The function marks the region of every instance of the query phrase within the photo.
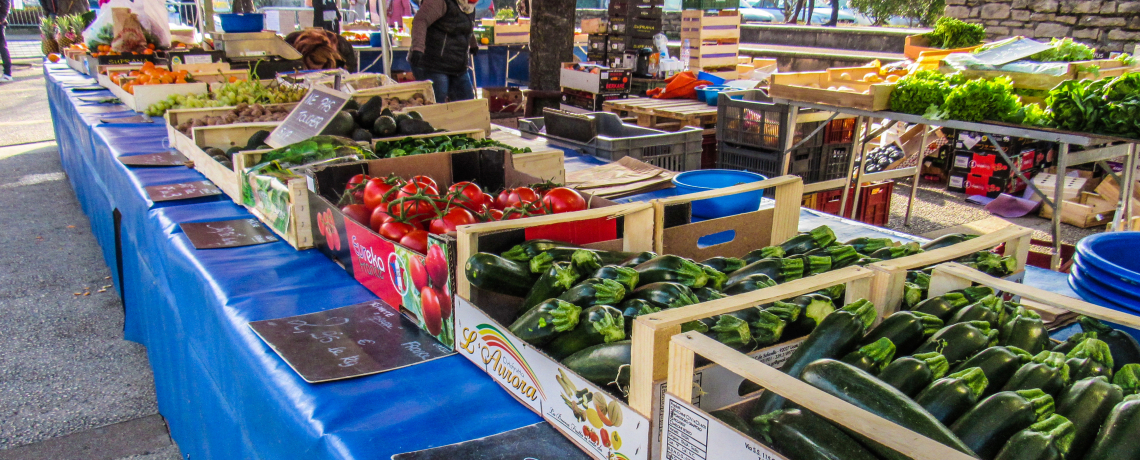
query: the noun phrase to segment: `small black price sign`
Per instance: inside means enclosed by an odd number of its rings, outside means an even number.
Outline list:
[[[450,355],[454,353],[405,316],[383,302],[378,300],[320,312],[271,320],[251,322],[249,326],[305,380],[312,383],[344,379],[388,371]]]
[[[151,201],[158,202],[188,199],[200,197],[218,195],[222,193],[211,181],[196,181],[183,183],[148,186],[144,188]]]
[[[256,218],[234,220],[190,223],[184,223],[178,224],[196,249],[214,249],[247,246],[273,242],[278,240],[276,236]]]
[[[123,164],[129,166],[151,167],[166,166],[184,166],[189,160],[177,152],[170,151],[147,154],[122,156],[118,157],[119,161]]]
[[[275,148],[279,148],[305,140],[320,134],[347,102],[351,98],[349,94],[318,85],[311,88],[309,92],[305,97],[292,111],[288,116],[270,135],[266,140],[266,144]]]

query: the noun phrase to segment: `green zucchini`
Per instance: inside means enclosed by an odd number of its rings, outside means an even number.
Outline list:
[[[935,418],[907,396],[871,375],[848,364],[830,359],[819,359],[805,367],[801,377],[803,381],[845,401],[938,442],[969,455],[973,455],[973,451]],[[874,442],[868,442],[867,446],[879,455],[888,458],[905,458],[893,450]]]
[[[854,265],[861,257],[854,247],[847,245],[832,246],[824,249],[822,254],[817,255],[825,255],[830,258],[831,265],[831,269],[835,270],[849,266]]]
[[[948,292],[947,294],[960,294],[966,297],[971,302],[976,302],[990,296],[995,296],[996,292],[992,288],[985,286],[973,286]]]
[[[791,299],[791,303],[798,305],[802,310],[798,318],[794,323],[790,323],[786,331],[787,338],[797,338],[810,334],[822,320],[836,310],[831,298],[817,294],[807,294]]]
[[[799,460],[874,460],[878,458],[852,438],[829,422],[809,412],[798,409],[790,409],[770,412],[756,417],[750,422],[754,432],[768,446],[788,458]]]
[[[779,246],[770,246],[758,249],[748,252],[742,259],[746,265],[750,264],[762,259],[773,258],[781,258],[786,255],[785,251]]]
[[[912,397],[924,389],[935,380],[942,377],[947,371],[949,366],[944,356],[939,353],[925,353],[896,359],[886,366],[878,375],[879,379],[897,389],[904,394]]]
[[[895,346],[898,354],[903,356],[908,355],[924,343],[927,338],[943,328],[943,322],[935,316],[920,312],[906,311],[899,311],[889,316],[866,334],[861,343],[865,344],[873,342],[883,338],[888,338]]]
[[[737,413],[726,409],[717,410],[709,412],[709,415],[711,415],[732,428],[733,428],[750,437],[755,438],[756,436],[751,425]]]
[[[627,267],[631,268],[641,264],[658,256],[655,252],[645,251],[628,258],[620,262],[619,265],[623,267]]]
[[[577,284],[580,276],[576,270],[567,262],[558,262],[552,264],[538,279],[525,297],[521,311],[525,313],[535,306],[549,299],[558,297]]]
[[[1111,379],[1114,366],[1114,359],[1106,342],[1098,339],[1086,338],[1066,355],[1071,380],[1075,381],[1094,376],[1101,375]]]
[[[1140,431],[1140,395],[1130,395],[1112,409],[1105,421],[1104,427],[1098,435],[1084,460],[1111,460],[1134,459],[1140,458],[1140,442],[1138,442],[1137,435]]]
[[[776,301],[770,306],[763,308],[763,310],[774,315],[785,322],[787,324],[792,324],[799,318],[803,310],[803,308],[797,304],[779,301]]]
[[[631,345],[631,340],[622,340],[613,342],[594,345],[583,349],[565,358],[560,362],[566,367],[580,376],[616,395],[623,395],[628,388],[630,379]]]
[[[639,282],[639,275],[634,269],[625,267],[620,267],[616,265],[606,265],[595,271],[590,277],[600,279],[610,279],[618,282],[624,286],[628,292],[636,288]]]
[[[984,373],[981,369],[976,367],[963,370],[946,376],[935,381],[917,395],[914,400],[944,425],[949,426],[974,406],[979,400],[988,383]]]
[[[1030,354],[1035,354],[1045,350],[1049,344],[1049,334],[1040,316],[1019,306],[1012,317],[1006,321],[1002,327],[998,343],[1008,346],[1013,346],[1026,351]]]
[[[869,258],[874,258],[882,260],[891,260],[923,252],[918,243],[912,242],[898,246],[890,247],[885,247],[868,254]]]
[[[799,259],[785,258],[771,258],[755,261],[732,273],[726,282],[726,285],[730,286],[751,275],[756,274],[763,274],[768,276],[777,282],[781,282],[802,277],[804,266],[803,260]]]
[[[718,256],[699,262],[700,264],[708,266],[726,275],[742,268],[747,264],[744,260],[732,257],[722,257]]]
[[[759,348],[774,344],[780,341],[787,323],[778,315],[768,310],[759,311],[755,320],[749,322],[752,337],[758,349]]]
[[[903,308],[909,309],[918,304],[925,296],[923,290],[919,285],[909,282],[904,282],[903,289],[904,294],[903,297]]]
[[[560,333],[572,330],[577,326],[582,309],[578,306],[561,300],[551,298],[530,309],[510,325],[510,331],[524,341],[536,346],[540,346],[552,340]]]
[[[804,268],[801,277],[811,276],[832,270],[831,259],[825,255],[809,255],[805,254],[789,257],[803,260]],[[793,279],[785,279],[785,281],[790,281]]]
[[[1076,333],[1070,336],[1064,341],[1052,347],[1051,351],[1058,352],[1064,354],[1066,354],[1078,345],[1082,341],[1087,338],[1098,338],[1098,332],[1082,332],[1080,333]]]
[[[832,299],[833,302],[842,302],[846,289],[846,284],[837,284],[813,293],[814,294],[822,295]]]
[[[989,323],[991,329],[999,330],[1000,325],[999,321],[1002,309],[1002,304],[1001,300],[995,296],[984,298],[958,310],[947,323],[952,324],[975,321],[983,321]]]
[[[708,280],[706,285],[718,290],[723,289],[728,277],[727,275],[709,266],[701,264],[698,264],[708,277]]]
[[[575,251],[571,254],[570,262],[582,277],[589,276],[597,271],[602,267],[603,263],[599,253],[591,250],[580,249]]]
[[[508,260],[525,263],[542,253],[557,248],[578,248],[578,246],[563,242],[543,239],[532,239],[521,243],[502,253],[502,257]]]
[[[639,274],[639,278],[642,283],[673,282],[682,284],[693,289],[701,288],[707,284],[709,277],[699,265],[687,259],[672,255],[662,255],[638,265],[634,268]]]
[[[1003,391],[1038,389],[1052,395],[1058,394],[1070,381],[1070,372],[1065,360],[1065,355],[1053,352],[1043,351],[1033,357],[1032,361],[1021,366],[1003,387]]]
[[[1056,413],[1065,417],[1074,425],[1074,436],[1069,454],[1073,458],[1080,458],[1088,451],[1112,409],[1123,400],[1124,395],[1120,387],[1110,383],[1104,375],[1082,379],[1072,384],[1057,398]]]
[[[693,291],[700,303],[728,297],[727,295],[720,291],[707,286]]]
[[[592,253],[597,256],[597,261],[598,266],[609,264],[618,264],[628,259],[635,254],[623,252],[609,251],[595,249],[576,247],[554,247],[546,250],[556,261],[574,261],[575,254],[581,251]],[[586,257],[579,253],[578,258]],[[584,258],[580,263],[589,261]],[[597,266],[592,270],[586,270],[590,272],[597,269]]]
[[[1130,395],[1140,393],[1140,364],[1134,363],[1130,363],[1125,365],[1119,370],[1114,373],[1113,379],[1113,383],[1121,388],[1125,395]]]
[[[726,286],[721,292],[727,296],[737,295],[757,290],[775,286],[778,284],[766,274],[756,273],[740,279],[733,283]]]
[[[709,331],[705,334],[718,341],[735,349],[746,353],[756,349],[755,345],[748,322],[735,316],[727,315],[720,315],[715,318],[715,322],[709,327]]]
[[[623,314],[615,308],[607,305],[596,305],[582,310],[577,326],[573,329],[559,334],[541,349],[553,358],[560,361],[569,356],[583,349],[599,344],[616,342],[626,338]]]
[[[893,360],[896,352],[896,348],[889,338],[884,337],[865,345],[843,357],[841,361],[854,366],[873,375],[877,375],[882,369]]]
[[[981,321],[954,324],[946,327],[937,332],[918,348],[914,353],[925,353],[935,351],[942,353],[952,365],[970,358],[978,352],[988,347],[995,345],[999,331],[989,329],[989,323]]]
[[[628,298],[640,299],[645,300],[663,309],[676,308],[699,303],[699,299],[696,296],[688,287],[678,283],[670,282],[660,282],[656,283],[643,284],[629,294]]]
[[[532,258],[528,261],[528,266],[531,272],[537,274],[544,273],[555,261],[554,256],[548,252],[544,252]]]
[[[834,232],[828,226],[824,225],[803,233],[801,233],[778,245],[784,251],[786,255],[791,255],[802,254],[816,248],[825,248],[831,245],[836,239]]]
[[[985,374],[989,383],[982,396],[988,396],[999,391],[1022,366],[1032,360],[1032,355],[1016,347],[994,346],[980,352],[953,369],[955,372],[974,367],[980,368]]]
[[[655,313],[662,310],[659,307],[647,301],[640,299],[625,299],[617,308],[621,311],[624,318],[624,325],[627,336],[632,337],[632,331],[634,320],[638,316]]]
[[[482,289],[502,294],[520,297],[525,296],[530,290],[535,280],[530,271],[525,265],[488,253],[476,253],[465,262],[465,274],[470,283]]]
[[[1081,316],[1079,322],[1083,331],[1088,332],[1096,332],[1099,339],[1108,344],[1115,361],[1114,372],[1127,363],[1140,363],[1140,343],[1127,332],[1113,328],[1094,318]]]
[[[921,246],[924,251],[929,251],[942,248],[947,247],[966,241],[976,238],[979,235],[973,235],[958,233],[954,233],[941,236],[924,244]]]
[[[584,307],[596,305],[618,305],[626,294],[625,288],[615,280],[590,278],[576,284],[557,298]]]
[[[936,316],[944,321],[950,320],[957,311],[970,303],[968,299],[962,294],[949,294],[930,298],[918,303],[911,311],[924,313]]]
[[[998,453],[995,460],[1063,460],[1067,458],[1080,458],[1067,456],[1074,434],[1073,424],[1063,416],[1055,414],[1044,420],[1034,424],[1013,436]]]
[[[957,437],[982,459],[991,460],[995,457],[1007,441],[1018,432],[1036,423],[1044,420],[1054,413],[1054,402],[1052,397],[1038,389],[1014,391],[1001,391],[983,400],[959,418],[950,428]]]
[[[869,254],[881,248],[893,246],[895,242],[888,238],[877,238],[859,237],[848,241],[843,244],[851,246],[858,252],[862,254]]]

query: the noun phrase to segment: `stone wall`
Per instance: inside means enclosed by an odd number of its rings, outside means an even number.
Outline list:
[[[1102,52],[1133,52],[1140,39],[1140,1],[1082,0],[946,0],[945,15],[969,22],[985,24],[989,39],[1000,39],[1018,35],[1043,40],[1054,38],[1071,37],[1075,40],[1095,47]]]

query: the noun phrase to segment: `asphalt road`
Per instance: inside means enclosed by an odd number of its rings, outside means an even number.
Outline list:
[[[53,138],[41,67],[37,66],[15,71],[17,82],[0,84],[0,147],[0,167],[0,255],[0,363],[0,460],[48,458],[171,460],[181,458],[176,446],[172,446],[157,411],[153,378],[143,346],[122,339],[123,306],[111,286],[110,274],[83,213],[61,167],[55,143],[12,145]],[[90,446],[98,447],[104,454],[95,455]],[[46,447],[52,452],[49,457],[41,456]]]

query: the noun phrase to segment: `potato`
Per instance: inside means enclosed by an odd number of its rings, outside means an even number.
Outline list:
[[[850,80],[852,79],[852,75],[848,72],[844,72],[840,74],[839,78],[845,80]]]

